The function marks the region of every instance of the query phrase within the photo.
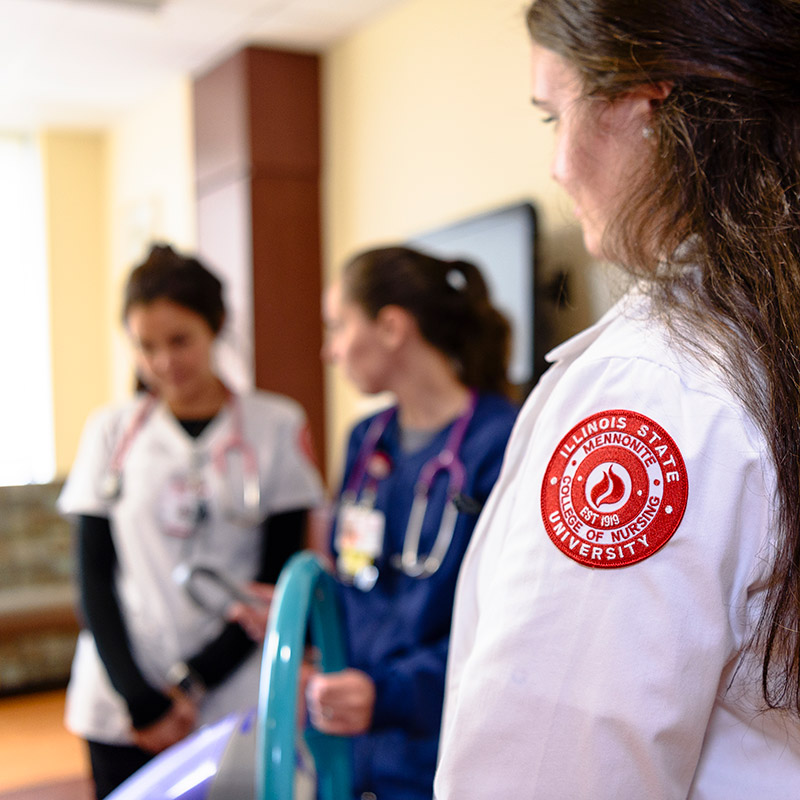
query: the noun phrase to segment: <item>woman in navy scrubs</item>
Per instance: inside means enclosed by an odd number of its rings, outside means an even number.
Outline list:
[[[444,261],[407,248],[392,247],[363,252],[351,260],[325,297],[326,359],[342,366],[348,378],[364,393],[392,392],[397,404],[356,424],[350,438],[331,546],[341,583],[351,669],[312,677],[306,693],[311,724],[325,733],[353,736],[355,797],[430,799],[438,746],[452,606],[458,570],[480,510],[498,476],[504,451],[516,414],[506,377],[510,334],[507,320],[491,304],[484,279],[474,264]]]

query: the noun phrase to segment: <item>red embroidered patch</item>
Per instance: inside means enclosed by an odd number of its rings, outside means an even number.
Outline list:
[[[626,566],[644,560],[663,546],[675,532],[685,511],[688,494],[688,480],[683,458],[676,444],[661,426],[643,415],[625,410],[611,410],[595,414],[576,425],[560,442],[546,469],[541,491],[541,509],[545,527],[553,543],[570,558],[589,566],[607,568]]]

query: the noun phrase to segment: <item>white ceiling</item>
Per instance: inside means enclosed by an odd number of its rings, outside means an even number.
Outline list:
[[[0,129],[21,129],[51,126],[103,126],[177,75],[196,75],[247,44],[263,44],[303,51],[321,51],[401,0],[0,0]]]

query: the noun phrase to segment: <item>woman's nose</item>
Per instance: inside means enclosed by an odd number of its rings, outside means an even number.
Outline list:
[[[162,375],[169,370],[172,360],[171,354],[166,347],[155,352],[151,357],[150,362],[151,370],[157,375]]]

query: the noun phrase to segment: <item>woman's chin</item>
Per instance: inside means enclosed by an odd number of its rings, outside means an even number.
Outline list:
[[[595,260],[602,261],[616,262],[620,254],[613,252],[614,248],[609,246],[609,243],[601,233],[583,226],[583,239],[584,247],[588,254]]]
[[[589,232],[584,229],[584,233],[583,237],[584,247],[587,252],[593,259],[602,260],[607,258],[604,252],[600,238]]]

